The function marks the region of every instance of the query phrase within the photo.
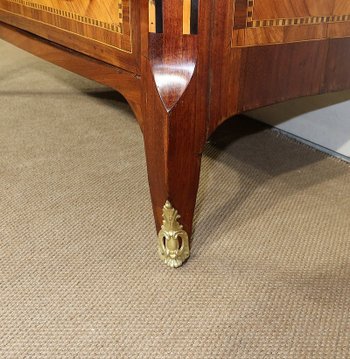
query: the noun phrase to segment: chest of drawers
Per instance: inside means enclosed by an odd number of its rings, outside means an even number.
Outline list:
[[[104,84],[122,93],[132,108],[143,132],[153,209],[158,235],[159,256],[169,266],[178,267],[189,257],[189,243],[199,178],[201,155],[204,144],[212,132],[229,117],[244,111],[293,98],[350,88],[350,1],[337,0],[125,0],[0,0],[0,37],[32,53],[67,69]]]

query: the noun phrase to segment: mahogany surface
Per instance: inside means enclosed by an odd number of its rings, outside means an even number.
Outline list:
[[[183,0],[111,0],[100,2],[85,0],[60,1],[56,0],[0,0],[0,37],[36,55],[72,71],[107,85],[122,93],[131,105],[143,132],[152,202],[157,230],[162,226],[162,208],[168,199],[181,215],[181,223],[187,232],[191,234],[193,216],[199,179],[201,156],[205,142],[212,132],[227,118],[244,111],[293,98],[350,88],[350,2],[341,0]]]

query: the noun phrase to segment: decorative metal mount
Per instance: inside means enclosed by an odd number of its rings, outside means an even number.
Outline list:
[[[188,234],[183,230],[183,226],[178,221],[180,217],[177,210],[174,209],[169,201],[168,200],[163,208],[163,224],[158,235],[159,255],[162,261],[169,266],[173,268],[176,268],[182,265],[185,260],[190,256],[189,241]]]

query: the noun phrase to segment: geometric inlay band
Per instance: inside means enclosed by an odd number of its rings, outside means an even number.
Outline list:
[[[268,27],[279,26],[294,26],[307,25],[324,24],[350,21],[350,14],[346,15],[315,16],[300,17],[288,18],[266,19],[260,20],[254,20],[253,16],[254,12],[255,0],[247,0],[248,3],[247,6],[246,27],[249,28]]]
[[[118,14],[119,24],[103,22],[99,20],[60,9],[55,8],[45,5],[25,0],[7,0],[7,1],[21,5],[31,8],[39,10],[53,14],[73,20],[79,22],[108,30],[114,32],[123,33],[123,7],[122,0],[118,0]]]
[[[313,41],[338,38],[339,37],[350,37],[350,0],[326,0],[322,1],[318,0],[233,0],[234,10],[233,28],[231,46],[236,47],[262,46],[267,45]]]
[[[251,27],[255,28],[260,27],[285,26],[302,25],[308,25],[323,24],[341,22],[345,22],[350,21],[350,15],[337,15],[333,16],[316,16],[310,17],[290,18],[272,19],[258,20],[254,20],[247,22],[247,27]]]

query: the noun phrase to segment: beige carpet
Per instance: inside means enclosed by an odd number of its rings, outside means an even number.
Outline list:
[[[312,150],[247,120],[229,121],[205,150],[196,217],[191,260],[179,270],[168,269],[157,259],[156,242],[149,196],[142,136],[137,123],[127,105],[117,100],[119,96],[96,84],[66,72],[1,42],[0,49],[0,358],[201,358],[350,358],[350,170],[349,165]]]

